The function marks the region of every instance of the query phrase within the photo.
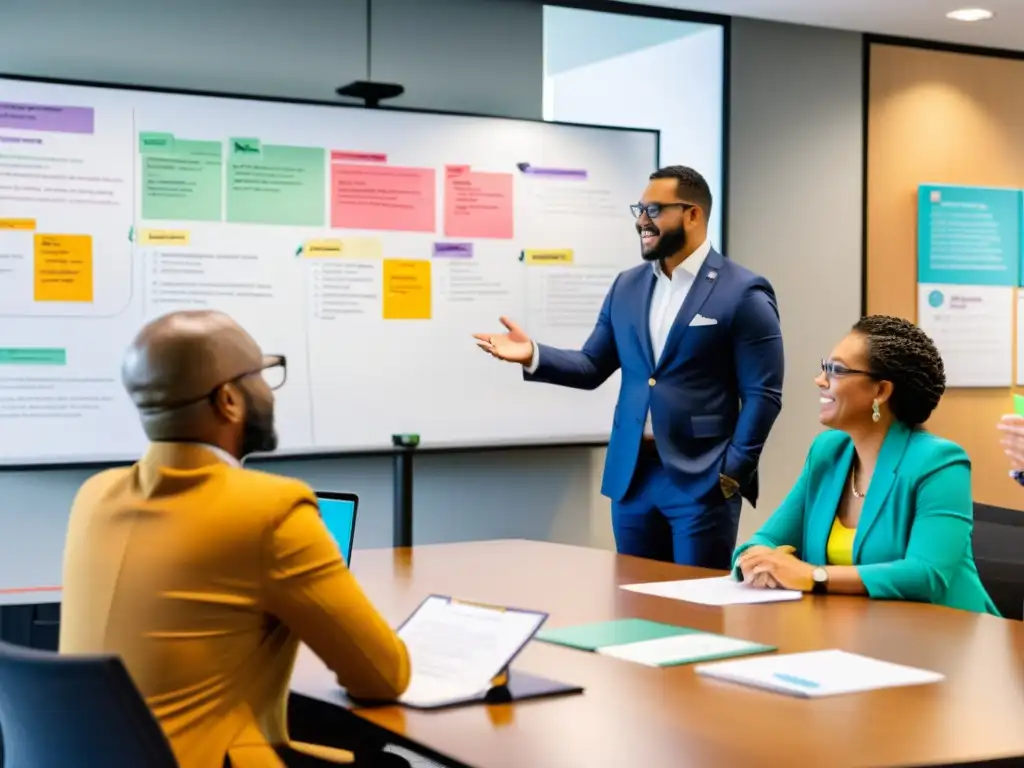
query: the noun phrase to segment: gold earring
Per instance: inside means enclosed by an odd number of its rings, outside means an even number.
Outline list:
[[[879,400],[875,399],[872,405],[872,421],[876,423],[880,421],[881,416],[880,411]]]

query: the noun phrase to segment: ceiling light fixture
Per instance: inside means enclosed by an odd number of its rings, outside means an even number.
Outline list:
[[[967,22],[976,22],[991,19],[995,14],[987,9],[977,8],[965,8],[952,11],[946,14],[947,18],[958,21]]]

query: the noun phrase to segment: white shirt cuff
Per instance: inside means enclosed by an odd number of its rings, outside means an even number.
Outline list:
[[[529,366],[524,366],[524,369],[527,374],[534,374],[539,366],[539,347],[535,342],[531,342],[533,347],[533,352],[532,359]]]

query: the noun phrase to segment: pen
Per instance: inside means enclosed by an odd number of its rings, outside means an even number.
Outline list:
[[[798,686],[804,688],[817,688],[821,686],[816,682],[785,673],[774,673],[773,677],[785,683]]]

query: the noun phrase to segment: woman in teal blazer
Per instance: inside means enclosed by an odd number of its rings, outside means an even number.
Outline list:
[[[863,594],[873,598],[924,602],[999,615],[980,580],[972,554],[973,509],[970,460],[961,447],[921,429],[946,389],[943,362],[932,341],[918,328],[905,320],[884,316],[864,317],[823,363],[816,383],[820,392],[820,422],[831,429],[815,438],[796,486],[754,537],[737,549],[733,559],[737,577],[757,587],[780,587],[820,593]]]

